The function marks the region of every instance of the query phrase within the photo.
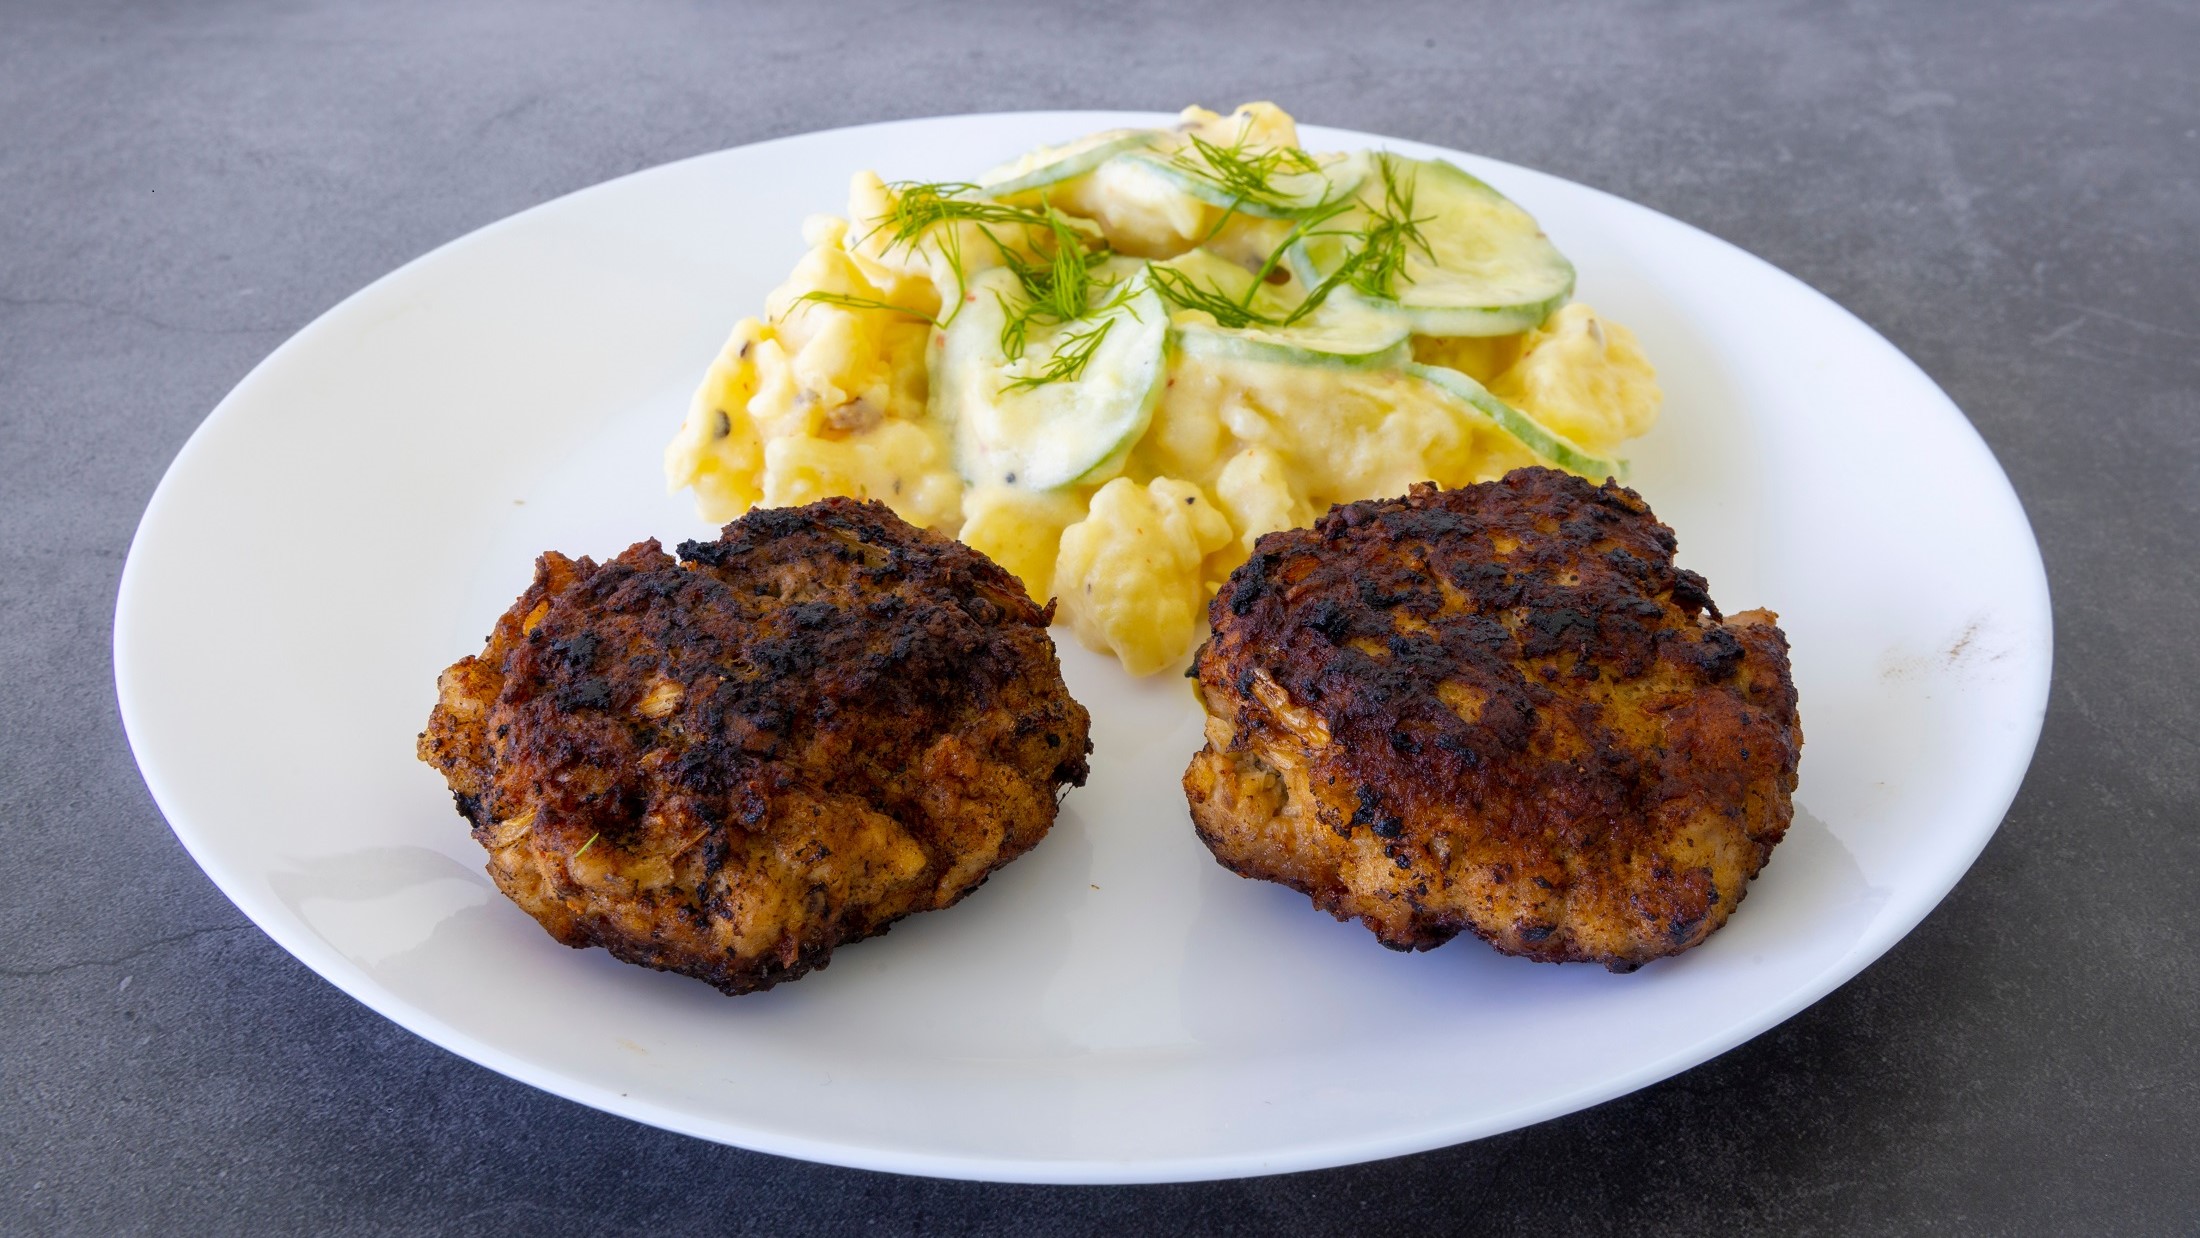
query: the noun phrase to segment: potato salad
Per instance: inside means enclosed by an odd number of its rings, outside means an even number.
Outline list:
[[[1016,574],[1086,644],[1142,675],[1176,664],[1204,636],[1209,599],[1265,532],[1306,525],[1333,504],[1402,494],[1417,481],[1457,487],[1538,462],[1599,479],[1624,472],[1619,450],[1654,424],[1661,398],[1653,370],[1628,329],[1571,300],[1575,270],[1526,212],[1460,167],[1383,152],[1315,153],[1302,148],[1291,116],[1262,102],[1222,115],[1191,107],[1171,129],[1109,131],[1034,152],[968,182],[888,183],[868,172],[854,176],[846,217],[813,217],[804,228],[809,251],[756,317],[737,324],[665,456],[670,485],[693,488],[701,514],[713,521],[838,494],[881,500],[912,523],[951,533]]]

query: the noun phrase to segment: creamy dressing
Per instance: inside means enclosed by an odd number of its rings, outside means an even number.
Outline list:
[[[852,179],[848,220],[820,216],[804,228],[811,250],[767,301],[767,317],[739,323],[710,369],[665,460],[672,487],[692,487],[705,517],[725,521],[756,505],[793,505],[836,494],[878,499],[910,522],[955,534],[1014,573],[1087,643],[1141,675],[1176,663],[1203,634],[1206,602],[1264,532],[1305,525],[1331,504],[1398,494],[1421,480],[1456,487],[1538,460],[1463,390],[1585,459],[1609,455],[1654,423],[1660,399],[1653,371],[1630,332],[1582,305],[1566,305],[1529,330],[1480,339],[1405,333],[1418,321],[1343,292],[1287,327],[1222,324],[1207,312],[1164,304],[1150,288],[1115,318],[1074,379],[1040,382],[1059,351],[1097,318],[1033,324],[1019,360],[1007,357],[1001,329],[1019,293],[993,237],[1027,260],[1046,257],[1021,231],[944,221],[901,240],[880,224],[895,210],[896,190],[867,172]],[[1147,278],[1138,259],[1163,260],[1240,299],[1293,223],[1229,212],[1129,154],[1168,154],[1192,135],[1249,152],[1297,143],[1295,123],[1272,104],[1252,104],[1226,115],[1188,108],[1174,129],[1139,135],[1107,134],[1035,152],[986,179],[1031,182],[1009,205],[1058,211],[1113,253],[1097,283]],[[1432,296],[1467,286],[1476,241],[1444,237],[1427,283]],[[1295,305],[1318,270],[1295,269],[1251,292],[1251,303],[1273,322]],[[1481,209],[1515,238],[1534,221],[1491,191]],[[1549,290],[1550,274],[1527,272],[1516,285],[1523,295]],[[1441,366],[1458,392],[1414,374],[1413,365]],[[1508,270],[1494,270],[1484,285],[1507,289]]]

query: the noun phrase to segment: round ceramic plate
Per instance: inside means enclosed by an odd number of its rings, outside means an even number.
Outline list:
[[[259,365],[189,440],[149,504],[122,579],[114,641],[121,710],[146,781],[180,839],[223,891],[282,946],[368,1006],[455,1053],[578,1102],[700,1137],[813,1160],[920,1174],[1042,1181],[1174,1181],[1330,1166],[1470,1140],[1597,1103],[1691,1067],[1785,1019],[1877,959],[1945,895],[1998,826],[2037,741],[2049,676],[2049,609],[2041,561],[2011,486],[1957,408],[1889,343],[1809,287],[1709,235],[1602,193],[1503,163],[1364,134],[1308,128],[1312,149],[1380,147],[1456,160],[1529,208],[1580,268],[1580,298],[1636,329],[1668,393],[1662,424],[1635,447],[1633,483],[1680,536],[1679,562],[1705,574],[1726,609],[1774,608],[1791,638],[1806,739],[1794,826],[1732,922],[1699,949],[1629,975],[1505,959],[1474,940],[1402,956],[1281,887],[1241,880],[1217,866],[1192,835],[1178,777],[1200,741],[1200,713],[1176,674],[1134,681],[1060,633],[1068,685],[1094,716],[1092,772],[1044,843],[952,910],[911,918],[798,983],[744,998],[558,945],[494,889],[439,777],[412,756],[441,668],[479,645],[544,548],[605,557],[651,534],[669,543],[711,531],[663,484],[660,455],[716,346],[798,259],[803,217],[842,210],[850,173],[869,167],[892,179],[967,176],[1039,143],[1161,117],[1060,113],[956,117],[838,130],[725,151],[605,183],[490,226],[398,270],[330,311]]]

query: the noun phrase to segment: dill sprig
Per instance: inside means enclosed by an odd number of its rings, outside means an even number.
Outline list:
[[[1264,286],[1270,275],[1282,265],[1292,247],[1308,237],[1330,234],[1321,230],[1323,225],[1352,209],[1356,203],[1350,197],[1322,203],[1305,216],[1297,220],[1279,244],[1274,247],[1254,274],[1253,291]]]
[[[1281,319],[1251,307],[1251,295],[1258,288],[1250,289],[1243,301],[1226,293],[1217,285],[1203,285],[1182,271],[1174,268],[1157,265],[1149,268],[1149,276],[1157,291],[1167,300],[1180,307],[1206,313],[1222,327],[1240,329],[1251,326],[1281,326]]]
[[[1025,305],[1009,314],[1013,326],[1020,320],[1065,322],[1085,315],[1091,289],[1093,254],[1086,249],[1086,238],[1069,225],[1067,217],[1049,207],[1042,221],[1050,242],[1050,252],[1040,259],[1027,258],[987,229],[980,229],[1000,254],[1003,265],[1017,282]],[[1004,349],[1013,360],[1021,350],[1008,350],[1004,333]]]
[[[980,229],[998,251],[1003,265],[1017,284],[1015,297],[995,293],[1004,314],[1000,343],[1003,356],[1012,362],[1024,358],[1034,328],[1062,325],[1081,320],[1094,320],[1086,327],[1063,334],[1039,371],[1009,381],[1008,389],[1024,390],[1081,377],[1114,325],[1113,311],[1128,308],[1137,291],[1128,280],[1103,282],[1094,275],[1094,263],[1110,253],[1104,242],[1088,249],[1088,238],[1071,225],[1066,215],[1045,206],[1048,252],[1042,257],[1027,257],[986,229]]]
[[[1231,296],[1216,285],[1203,286],[1182,272],[1166,267],[1153,267],[1153,283],[1165,298],[1179,306],[1209,314],[1224,328],[1291,327],[1318,310],[1338,287],[1350,286],[1371,297],[1395,299],[1400,281],[1411,282],[1406,259],[1416,250],[1433,260],[1433,252],[1419,226],[1435,218],[1414,215],[1415,180],[1409,169],[1401,175],[1399,158],[1383,151],[1375,156],[1383,190],[1381,204],[1343,200],[1324,203],[1299,220],[1264,260],[1242,295]],[[1339,238],[1343,253],[1338,265],[1287,312],[1263,311],[1255,300],[1293,246],[1317,237]],[[1357,205],[1363,210],[1367,221],[1358,228],[1328,228],[1324,226]]]
[[[1222,327],[1240,329],[1253,326],[1277,328],[1292,326],[1318,310],[1334,290],[1352,278],[1363,261],[1358,250],[1348,253],[1342,265],[1286,312],[1269,312],[1258,307],[1256,300],[1266,286],[1269,276],[1282,265],[1291,247],[1312,236],[1359,235],[1338,230],[1322,231],[1322,225],[1353,208],[1350,199],[1327,203],[1299,221],[1267,255],[1242,295],[1232,297],[1216,285],[1203,286],[1180,270],[1158,266],[1151,268],[1151,278],[1162,295],[1179,306],[1207,313]]]
[[[1095,291],[1107,294],[1104,299],[1069,320],[1055,317],[1059,305],[1035,312],[1030,304],[1010,312],[1003,328],[1003,354],[1013,361],[1021,358],[1026,351],[1031,323],[1041,319],[1057,324],[1083,319],[1089,324],[1081,329],[1065,332],[1056,341],[1046,363],[1036,373],[1017,377],[1005,385],[1009,390],[1027,390],[1054,382],[1080,379],[1117,320],[1116,311],[1122,310],[1135,320],[1143,321],[1132,303],[1139,291],[1131,279],[1101,284],[1088,278],[1085,283],[1087,298]],[[1014,349],[1009,351],[1012,333]]]
[[[962,251],[962,236],[954,224],[973,223],[983,228],[1016,226],[1028,229],[1048,226],[1051,210],[1038,211],[985,199],[980,186],[966,182],[933,182],[901,181],[887,183],[892,205],[855,241],[859,245],[882,232],[887,235],[882,249],[889,254],[898,248],[913,250],[930,234],[956,283],[955,309],[934,323],[943,326],[959,314],[968,277]]]
[[[1399,280],[1412,281],[1404,266],[1411,252],[1416,249],[1433,262],[1434,254],[1418,226],[1435,218],[1414,216],[1415,177],[1409,172],[1402,180],[1398,172],[1399,158],[1385,151],[1374,156],[1383,185],[1383,204],[1379,207],[1369,206],[1370,223],[1358,234],[1357,261],[1350,279],[1355,289],[1372,296],[1395,300]]]
[[[939,225],[966,222],[995,226],[1045,227],[1048,222],[1047,213],[983,199],[981,187],[968,182],[924,182],[902,181],[886,185],[893,198],[892,206],[858,239],[858,243],[883,230],[889,233],[885,250],[913,246],[927,231]]]
[[[1084,329],[1063,333],[1045,364],[1037,373],[1014,378],[1005,385],[1007,389],[1021,391],[1060,381],[1074,381],[1081,378],[1119,318],[1103,316]]]
[[[1073,318],[1061,318],[1051,309],[1036,309],[1029,303],[1015,306],[996,292],[996,298],[1004,312],[1001,346],[1004,358],[1011,361],[1021,360],[1027,350],[1032,326],[1059,325],[1080,318],[1100,318],[1119,309],[1127,309],[1134,319],[1139,319],[1136,309],[1128,308],[1137,290],[1127,281],[1094,285],[1099,291],[1112,292],[1105,300]]]
[[[936,326],[943,325],[938,319],[919,310],[877,299],[848,294],[819,290],[803,294],[796,298],[797,311],[808,303],[821,303],[845,308],[884,310],[917,319]]]
[[[1133,302],[1139,290],[1134,280],[1102,281],[1093,268],[1111,252],[1104,242],[1088,249],[1088,238],[1071,226],[1066,216],[1047,207],[1050,252],[1042,259],[1027,258],[986,231],[1018,287],[1016,303],[998,294],[1004,314],[1001,342],[1003,356],[1012,362],[1024,358],[1033,328],[1082,322],[1086,325],[1061,333],[1040,369],[1008,381],[1006,389],[1024,391],[1048,384],[1081,379],[1118,319],[1117,310],[1139,317]]]
[[[1227,147],[1192,134],[1187,136],[1192,155],[1180,149],[1170,155],[1171,164],[1187,175],[1202,180],[1233,199],[1223,218],[1249,203],[1287,211],[1300,204],[1275,185],[1276,177],[1289,174],[1303,175],[1321,172],[1319,161],[1302,149],[1290,146],[1249,147],[1243,133]]]

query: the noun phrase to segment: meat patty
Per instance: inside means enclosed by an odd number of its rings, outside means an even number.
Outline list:
[[[1727,920],[1788,826],[1802,740],[1784,634],[1765,610],[1722,618],[1699,575],[1672,566],[1676,539],[1633,490],[1528,467],[1495,482],[1338,506],[1311,528],[1268,534],[1212,602],[1213,635],[1192,668],[1207,712],[1207,742],[1183,777],[1196,828],[1220,862],[1242,875],[1285,883],[1340,919],[1357,918],[1393,949],[1429,949],[1467,930],[1507,953],[1545,961],[1594,961],[1620,972],[1697,945]]]
[[[825,966],[834,947],[883,932],[897,917],[951,905],[1046,835],[1062,792],[1086,779],[1089,715],[1067,694],[1046,628],[1050,617],[1007,572],[963,545],[904,523],[882,504],[832,498],[801,508],[753,511],[714,541],[682,543],[677,563],[651,539],[602,564],[543,554],[532,585],[497,623],[483,653],[446,669],[418,755],[443,772],[500,888],[561,942],[704,980],[729,994],[759,990]]]

